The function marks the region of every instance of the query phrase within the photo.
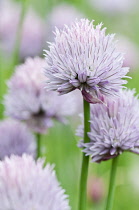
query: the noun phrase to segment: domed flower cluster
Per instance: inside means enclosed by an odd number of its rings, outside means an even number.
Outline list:
[[[11,156],[11,158],[5,158],[5,160],[0,162],[0,210],[10,210],[8,209],[17,210],[71,210],[68,203],[67,196],[64,194],[65,192],[60,186],[55,174],[53,167],[48,164],[43,168],[44,160],[39,160],[35,163],[32,157],[27,155],[23,155],[22,157],[15,156]]]
[[[91,156],[93,162],[99,162],[113,158],[120,154],[124,151],[130,151],[139,154],[139,101],[137,96],[134,96],[135,92],[134,90],[122,90],[119,97],[115,98],[115,100],[110,100],[106,97],[103,104],[96,104],[91,106],[90,129],[92,130],[88,134],[90,141],[89,143],[84,143],[80,142],[80,146],[84,148],[83,150],[86,154]],[[77,135],[83,136],[83,126],[79,126],[77,131]]]
[[[47,92],[44,87],[44,81],[43,68],[45,64],[45,60],[37,57],[33,59],[32,58],[28,58],[25,63],[17,67],[14,74],[8,82],[8,93],[6,94],[4,102],[6,111],[6,115],[16,119],[25,121],[29,127],[31,127],[34,131],[42,133],[46,131],[48,127],[52,126],[52,120],[55,119],[64,122],[66,116],[72,115],[76,110],[76,98],[73,93],[64,96],[60,96],[55,92],[49,91]]]
[[[92,22],[86,19],[82,19],[70,25],[70,27],[66,26],[61,30],[56,29],[55,34],[55,42],[49,44],[50,51],[46,51],[46,57],[47,65],[45,69],[45,73],[49,80],[47,82],[47,88],[58,92],[61,94],[65,94],[77,88],[81,90],[84,97],[88,102],[92,103],[96,103],[101,102],[103,95],[114,95],[121,89],[122,85],[127,82],[121,78],[125,78],[129,68],[123,67],[123,54],[116,50],[116,43],[114,40],[114,35],[105,35],[106,28],[101,29],[102,25],[101,23],[95,27]]]
[[[35,151],[36,147],[35,142],[35,138],[25,125],[20,122],[15,121],[10,119],[6,119],[6,120],[0,122],[0,157],[1,161],[5,156],[9,156],[9,158],[12,154],[21,156],[21,155],[25,153],[35,155]]]

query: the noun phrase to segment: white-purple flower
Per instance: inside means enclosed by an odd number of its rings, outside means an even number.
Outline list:
[[[112,100],[107,99],[105,98],[104,104],[99,104],[91,105],[90,129],[90,131],[88,134],[90,141],[89,143],[84,143],[81,141],[79,145],[84,148],[83,150],[86,154],[91,156],[93,162],[99,162],[113,158],[120,154],[124,151],[130,151],[139,154],[139,103],[138,96],[134,96],[135,92],[134,90],[121,90],[119,96]],[[80,125],[77,131],[77,135],[83,136],[83,127],[84,126]]]
[[[19,120],[25,121],[30,128],[37,132],[41,133],[46,132],[49,127],[53,125],[52,120],[55,119],[63,122],[67,119],[65,117],[69,116],[75,113],[76,109],[76,98],[73,93],[64,96],[60,96],[55,92],[50,91],[46,91],[44,87],[45,85],[44,81],[45,79],[43,72],[43,68],[46,64],[44,59],[38,57],[34,58],[28,58],[25,63],[17,67],[14,74],[8,82],[8,92],[5,96],[4,104],[5,104],[6,115]]]
[[[47,81],[47,88],[51,90],[59,92],[61,94],[65,94],[77,88],[81,90],[84,97],[88,102],[94,103],[101,102],[103,95],[115,95],[126,81],[121,78],[125,78],[129,68],[123,67],[123,54],[117,51],[116,46],[116,41],[114,41],[114,35],[105,35],[106,28],[101,29],[102,24],[97,25],[96,28],[93,24],[93,22],[86,19],[81,19],[80,21],[76,21],[72,24],[69,27],[65,25],[64,29],[60,30],[56,29],[55,34],[55,42],[49,44],[50,51],[46,51],[46,57],[47,65],[45,69],[45,73],[49,81]]]
[[[0,210],[70,210],[69,203],[66,195],[64,193],[66,192],[62,188],[57,180],[53,166],[47,164],[45,168],[43,166],[44,160],[39,159],[36,163],[30,155],[23,155],[22,157],[14,156],[14,155],[10,158],[6,157],[4,161],[0,161]]]
[[[9,156],[9,158],[12,154],[21,156],[25,153],[30,154],[34,156],[35,154],[36,145],[35,144],[35,138],[33,134],[30,131],[23,123],[15,121],[10,119],[7,119],[3,121],[0,121],[0,158],[1,160],[5,158],[5,156]]]

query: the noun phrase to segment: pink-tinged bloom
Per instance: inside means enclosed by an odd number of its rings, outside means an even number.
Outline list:
[[[105,188],[104,185],[104,180],[102,178],[94,176],[90,176],[88,180],[87,191],[88,197],[90,200],[91,201],[95,203],[99,203],[104,197],[105,191],[104,193],[105,189],[104,191]]]
[[[38,55],[42,52],[42,48],[44,40],[45,33],[43,20],[32,10],[34,9],[29,9],[25,15],[25,18],[23,24],[21,36],[20,51],[20,57],[23,59],[28,56],[33,56]],[[15,47],[16,41],[17,31],[19,26],[19,22],[21,13],[21,5],[11,0],[2,0],[0,7],[1,20],[0,21],[0,49],[6,54],[11,55]]]
[[[46,91],[44,87],[45,85],[44,83],[45,77],[43,73],[43,68],[45,65],[45,60],[41,58],[37,57],[35,58],[28,58],[25,63],[17,67],[14,74],[8,82],[8,92],[5,97],[5,101],[4,102],[6,111],[6,115],[19,120],[25,121],[30,128],[37,132],[42,133],[46,132],[49,127],[53,125],[52,120],[55,119],[60,121],[65,122],[67,116],[74,114],[76,110],[76,97],[71,93],[64,96],[60,96],[55,92],[50,91]]]
[[[93,162],[99,162],[113,158],[120,154],[124,151],[130,151],[139,154],[139,103],[138,96],[134,96],[135,92],[134,90],[120,90],[120,95],[113,100],[105,99],[104,104],[96,104],[91,106],[90,129],[92,130],[88,134],[90,141],[89,143],[84,143],[81,141],[79,145],[84,148],[83,150],[86,154],[91,156]],[[83,136],[83,126],[79,126],[77,131],[77,135]]]
[[[44,161],[39,159],[36,163],[31,156],[27,155],[23,155],[22,157],[15,156],[11,156],[11,158],[5,158],[5,160],[0,162],[0,210],[30,210],[70,210],[67,197],[65,194],[65,190],[63,190],[57,180],[53,166],[47,164],[45,168],[43,167]]]
[[[93,6],[97,9],[102,12],[110,15],[114,15],[118,13],[124,13],[129,12],[135,9],[137,5],[137,1],[135,0],[104,0],[106,1],[102,0],[89,0],[92,5]]]
[[[48,79],[47,84],[47,88],[50,90],[56,91],[61,94],[65,94],[72,91],[76,89],[76,88],[81,90],[84,97],[88,102],[93,103],[101,102],[104,95],[114,95],[123,87],[121,86],[127,82],[121,78],[125,78],[129,68],[123,67],[123,54],[116,50],[116,42],[112,39],[114,39],[114,35],[105,35],[106,28],[101,29],[102,24],[97,25],[96,28],[93,24],[93,22],[86,19],[82,19],[70,25],[70,27],[66,26],[61,30],[56,29],[55,34],[55,42],[49,44],[50,51],[46,51],[46,57],[47,65],[45,69],[45,73]]]
[[[35,138],[33,134],[30,131],[23,123],[15,121],[10,119],[6,119],[6,120],[0,122],[0,159],[4,159],[5,156],[9,156],[9,158],[12,154],[21,156],[25,153],[35,155],[35,151],[36,147],[35,142]]]

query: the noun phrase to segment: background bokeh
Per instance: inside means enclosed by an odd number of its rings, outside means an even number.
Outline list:
[[[16,4],[20,4],[20,7],[25,7],[24,18],[25,19],[30,9],[37,15],[37,19],[33,18],[33,13],[30,13],[31,19],[26,26],[24,43],[22,49],[19,50],[21,44],[22,28],[22,22],[20,22],[19,27],[15,33],[13,32],[16,22],[18,14],[18,7],[13,10],[7,7],[7,12],[10,18],[13,17],[12,21],[9,24],[8,18],[4,12],[2,3],[7,0],[0,0],[0,15],[4,25],[1,28],[2,22],[0,24],[0,98],[1,102],[0,107],[0,115],[2,119],[4,116],[4,107],[2,103],[4,93],[6,93],[6,81],[13,73],[16,65],[24,62],[25,59],[29,56],[39,56],[43,57],[43,49],[47,49],[47,41],[54,41],[54,35],[52,32],[56,26],[62,28],[64,24],[68,24],[76,18],[87,18],[90,20],[95,20],[94,25],[102,22],[107,29],[107,33],[115,33],[118,41],[118,46],[125,54],[125,61],[124,65],[130,67],[129,75],[133,78],[128,80],[127,86],[130,88],[136,88],[138,95],[139,91],[139,2],[136,0],[84,0],[67,0],[62,1],[58,0],[15,0]],[[55,126],[49,129],[48,134],[41,136],[43,143],[42,156],[46,156],[47,162],[54,163],[56,172],[59,180],[69,196],[70,204],[73,210],[77,210],[78,200],[78,196],[79,178],[81,162],[81,151],[77,146],[79,138],[75,136],[75,131],[80,121],[78,115],[69,119],[69,124],[64,125],[58,122],[55,122]],[[120,156],[117,175],[115,197],[113,210],[139,210],[139,158],[137,154],[125,153]],[[104,209],[105,201],[107,194],[111,160],[98,164],[90,162],[88,185],[88,210],[94,209],[96,210],[100,210]],[[32,42],[33,36],[37,37]],[[92,190],[96,192],[96,194],[92,192]],[[13,41],[10,37],[13,36]],[[10,12],[13,13],[11,17]]]

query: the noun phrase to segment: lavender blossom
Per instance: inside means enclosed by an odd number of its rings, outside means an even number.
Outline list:
[[[22,31],[21,35],[20,52],[20,57],[23,59],[28,56],[33,56],[37,55],[41,53],[44,40],[45,33],[44,28],[44,24],[42,20],[33,10],[34,9],[29,9],[26,14],[24,19]],[[0,8],[1,19],[0,24],[0,47],[5,54],[9,54],[9,55],[13,52],[15,45],[17,33],[21,12],[21,5],[11,0],[2,0],[2,2]]]
[[[27,155],[23,155],[22,157],[15,156],[11,156],[11,158],[5,158],[5,160],[0,162],[0,210],[30,210],[71,210],[68,203],[67,196],[64,194],[65,192],[61,187],[56,177],[53,167],[48,164],[43,168],[44,161],[40,159],[36,163],[32,157]]]
[[[118,97],[114,100],[110,100],[105,98],[104,104],[96,104],[91,106],[91,113],[90,124],[91,130],[88,134],[90,141],[89,143],[85,143],[81,142],[80,146],[84,148],[83,150],[86,154],[91,156],[93,162],[99,162],[113,158],[120,154],[124,151],[130,151],[139,154],[139,103],[138,96],[134,96],[135,92],[134,90],[122,90],[118,99]],[[77,135],[83,136],[83,126],[79,126],[77,131]]]
[[[46,57],[47,65],[45,69],[45,73],[49,80],[47,85],[47,89],[59,92],[61,94],[65,94],[76,89],[76,88],[81,90],[84,97],[88,102],[94,103],[101,102],[103,95],[115,95],[126,81],[121,78],[125,78],[129,68],[123,67],[123,55],[116,50],[116,42],[112,40],[114,39],[114,35],[105,35],[106,28],[101,29],[102,25],[101,23],[95,27],[93,26],[93,22],[86,19],[82,19],[74,23],[69,27],[65,26],[63,30],[56,29],[55,34],[56,35],[54,43],[50,43],[50,51],[46,51]]]
[[[17,67],[14,74],[8,82],[8,93],[6,94],[4,102],[6,111],[6,115],[16,119],[25,121],[30,128],[37,132],[42,133],[46,132],[47,128],[51,127],[53,125],[52,120],[55,119],[65,123],[66,118],[65,117],[73,114],[76,110],[76,101],[74,95],[71,93],[65,96],[58,96],[56,92],[48,91],[47,93],[44,87],[44,80],[45,78],[43,72],[43,68],[45,64],[45,60],[37,57],[33,59],[32,58],[28,58],[25,63]]]
[[[36,146],[35,145],[35,138],[25,125],[20,122],[15,121],[10,119],[6,119],[6,120],[0,122],[0,159],[4,159],[5,156],[11,156],[12,154],[21,156],[24,153],[30,154],[34,155]]]

